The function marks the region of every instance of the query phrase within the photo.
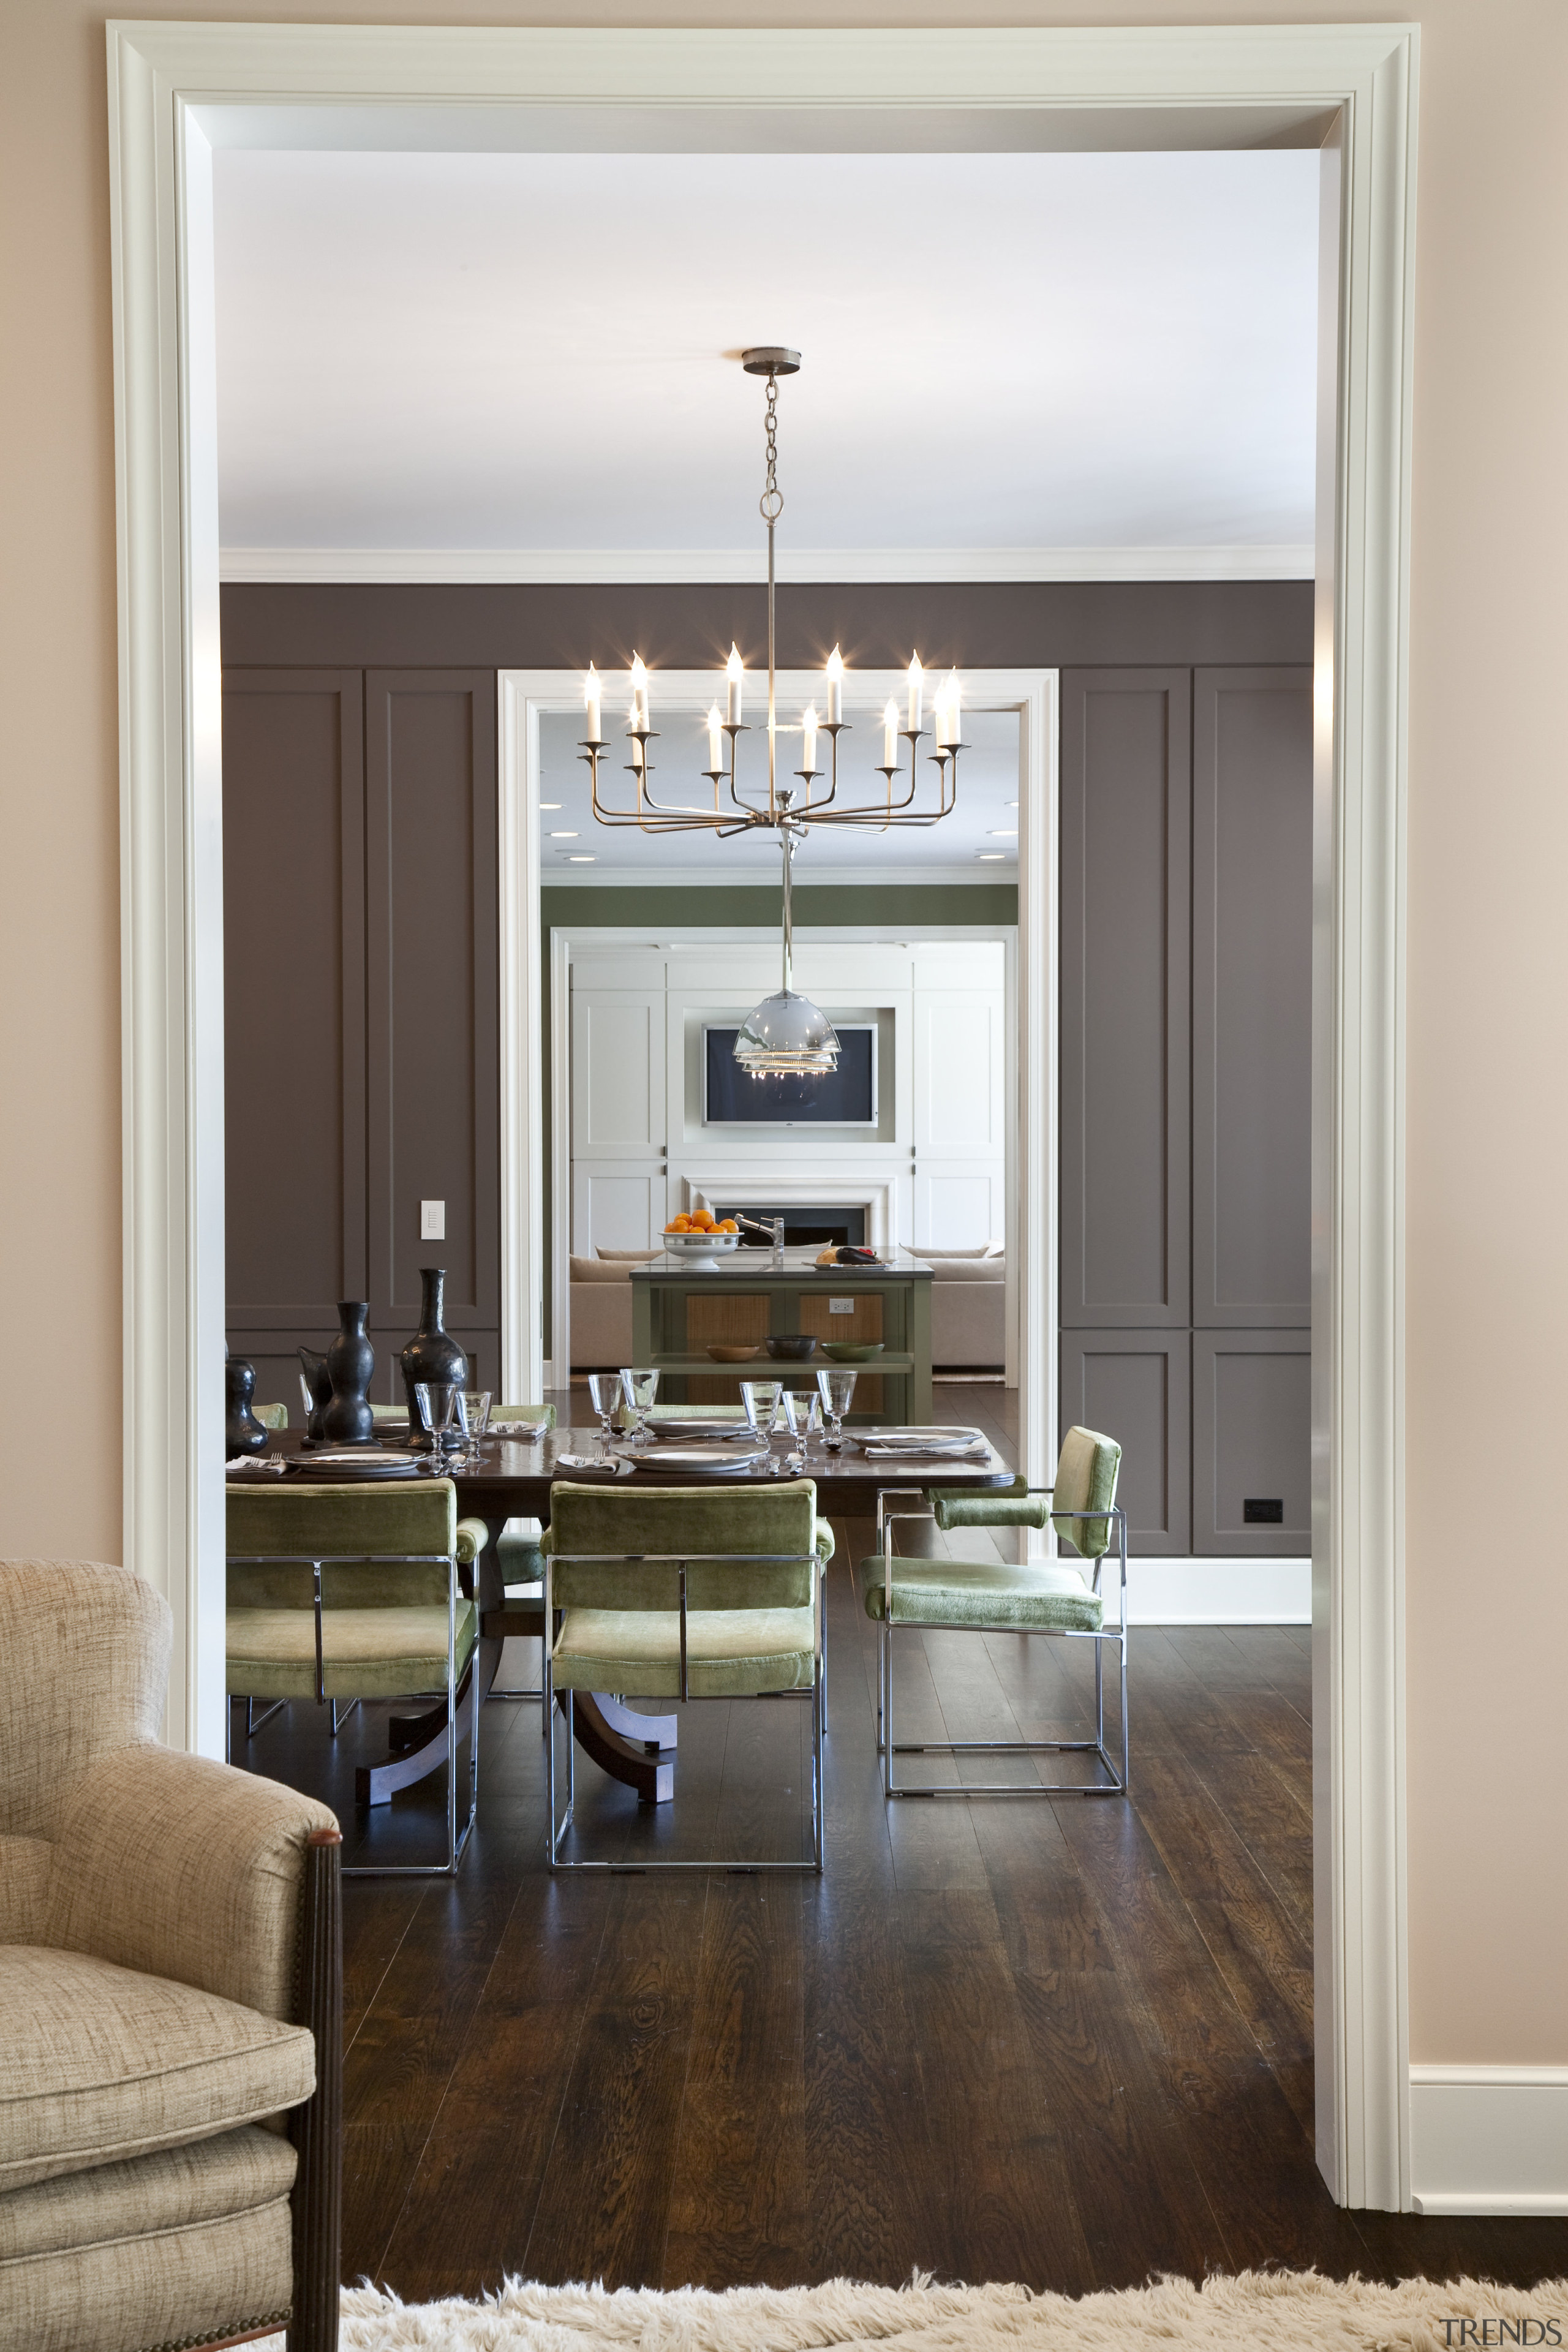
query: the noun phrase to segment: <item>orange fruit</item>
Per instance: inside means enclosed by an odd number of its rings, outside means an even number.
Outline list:
[[[738,1232],[739,1228],[736,1220],[730,1218],[726,1218],[721,1222],[717,1230],[727,1233]]]
[[[703,1209],[693,1213],[692,1223],[696,1229],[705,1232],[713,1231],[715,1224],[715,1221],[710,1212]]]

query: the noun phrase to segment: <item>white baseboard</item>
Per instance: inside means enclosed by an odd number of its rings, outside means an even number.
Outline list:
[[[1410,2074],[1411,2199],[1415,2211],[1430,2216],[1568,2216],[1568,2066],[1411,2065]]]
[[[1135,1559],[1129,1560],[1128,1622],[1130,1625],[1310,1624],[1310,1559],[1189,1558],[1155,1559]],[[1114,1622],[1120,1594],[1113,1567],[1108,1562],[1104,1577],[1109,1615]]]

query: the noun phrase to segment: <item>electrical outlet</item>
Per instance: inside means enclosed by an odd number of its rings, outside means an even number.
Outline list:
[[[830,1315],[853,1316],[855,1309],[855,1298],[851,1297],[830,1297],[828,1301],[828,1310]]]
[[[446,1239],[445,1223],[445,1200],[421,1200],[420,1240],[442,1240]]]

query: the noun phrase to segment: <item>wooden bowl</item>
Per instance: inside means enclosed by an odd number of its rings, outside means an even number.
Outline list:
[[[739,1363],[755,1360],[761,1352],[759,1343],[721,1344],[710,1346],[706,1351],[713,1360],[723,1363]]]

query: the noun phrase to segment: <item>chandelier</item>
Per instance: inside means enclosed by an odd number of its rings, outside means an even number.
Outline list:
[[[931,827],[952,813],[956,801],[961,698],[952,672],[933,697],[934,749],[926,758],[938,775],[921,794],[919,746],[930,731],[923,727],[924,675],[917,653],[908,670],[906,724],[900,728],[898,704],[889,699],[883,716],[883,793],[870,799],[838,801],[838,738],[850,730],[843,718],[844,664],[837,644],[825,667],[826,717],[808,704],[800,722],[802,762],[790,783],[780,779],[775,657],[775,528],[784,502],[776,482],[778,379],[799,372],[800,354],[782,347],[753,347],[741,354],[746,373],[766,377],[764,491],[758,504],[767,532],[767,639],[768,670],[766,793],[759,782],[743,793],[737,780],[737,739],[743,733],[744,666],[733,643],[725,670],[725,717],[715,699],[706,719],[711,806],[659,800],[651,789],[649,674],[634,654],[626,769],[632,781],[626,802],[616,806],[601,796],[601,759],[609,747],[603,722],[604,682],[591,663],[585,685],[586,732],[579,751],[590,769],[593,813],[598,823],[658,835],[705,830],[721,839],[761,829],[777,834],[783,867],[783,980],[781,991],[754,1008],[738,1032],[734,1059],[756,1076],[826,1075],[837,1067],[839,1040],[826,1015],[791,988],[793,859],[795,848],[816,824],[883,834],[903,826]],[[901,774],[900,740],[909,744],[907,778]],[[826,769],[817,763],[823,737],[828,745]]]

